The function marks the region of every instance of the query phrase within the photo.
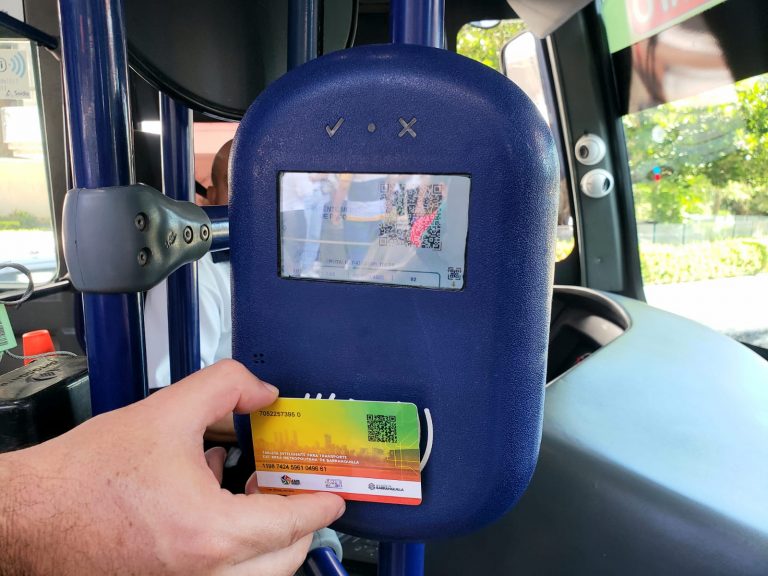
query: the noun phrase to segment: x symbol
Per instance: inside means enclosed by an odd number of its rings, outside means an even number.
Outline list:
[[[416,138],[416,133],[411,127],[416,123],[417,119],[413,118],[407,123],[403,118],[399,118],[399,122],[404,128],[399,132],[398,137],[402,138],[406,133],[410,134],[412,138]]]

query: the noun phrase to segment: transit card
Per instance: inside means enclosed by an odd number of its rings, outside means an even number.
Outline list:
[[[280,398],[270,406],[250,414],[258,486],[261,492],[287,495],[298,492],[332,491],[348,500],[410,505],[421,504],[420,452],[419,445],[420,431],[417,407],[412,403]]]

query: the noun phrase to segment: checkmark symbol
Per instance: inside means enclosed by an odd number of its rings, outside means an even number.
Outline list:
[[[332,128],[326,125],[325,129],[329,137],[333,137],[339,128],[340,128],[344,121],[344,118],[339,118],[335,125]]]

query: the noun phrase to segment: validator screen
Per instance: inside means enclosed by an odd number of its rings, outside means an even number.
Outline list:
[[[463,175],[282,172],[279,177],[280,273],[282,277],[460,290],[464,285],[470,178]]]

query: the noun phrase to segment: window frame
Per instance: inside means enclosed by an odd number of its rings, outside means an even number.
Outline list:
[[[526,30],[509,39],[502,47],[500,53],[500,64],[503,74],[509,78],[506,71],[506,55],[507,47],[518,38],[526,34],[530,34],[535,42],[536,55],[540,80],[549,119],[549,127],[554,139],[560,164],[561,180],[565,182],[572,225],[573,247],[570,253],[562,260],[556,261],[555,270],[555,282],[559,284],[577,284],[579,275],[579,229],[575,201],[575,191],[570,173],[571,169],[566,147],[564,135],[567,129],[567,119],[564,115],[558,97],[555,63],[553,59],[549,39],[538,39],[530,30]]]

